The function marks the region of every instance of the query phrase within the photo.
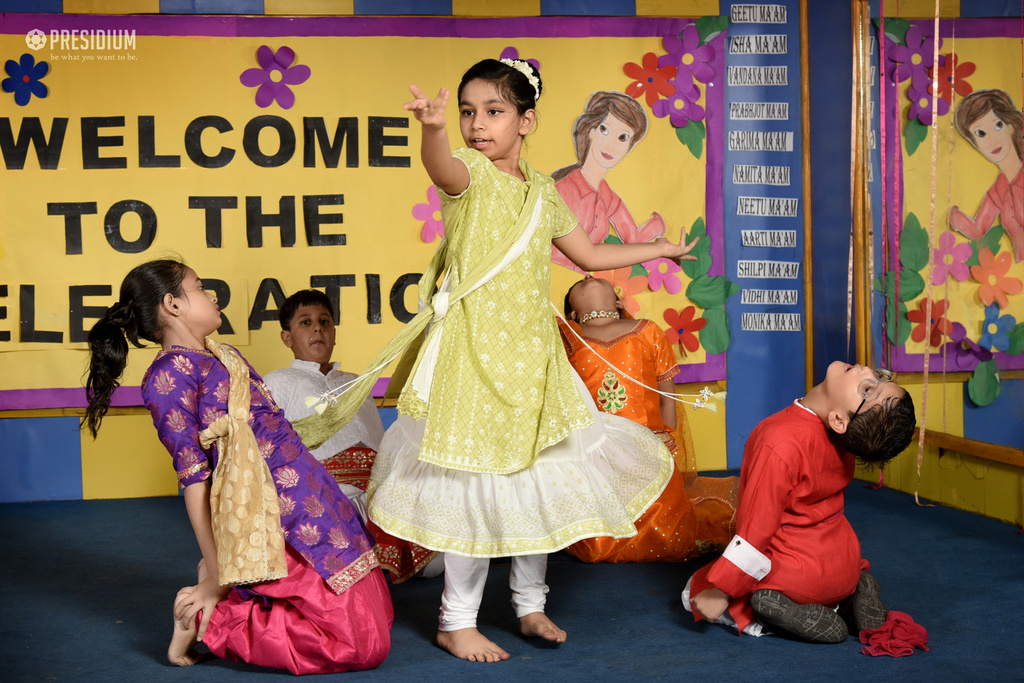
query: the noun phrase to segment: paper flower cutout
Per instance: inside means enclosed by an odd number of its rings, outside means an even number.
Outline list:
[[[642,264],[648,271],[648,285],[651,291],[657,291],[664,287],[669,294],[678,294],[682,288],[682,284],[677,275],[682,269],[680,265],[674,261],[664,258],[659,258]]]
[[[960,97],[965,97],[973,92],[973,88],[965,79],[976,71],[976,64],[972,62],[966,62],[958,65],[958,56],[955,52],[948,55],[940,55],[939,59],[937,80],[939,97],[951,103],[953,91]],[[936,68],[931,68],[928,72],[929,78],[935,77]],[[929,84],[929,92],[933,84]]]
[[[1009,348],[1010,342],[1009,333],[1016,325],[1016,319],[1011,315],[999,316],[1000,308],[994,304],[986,306],[985,313],[985,320],[983,326],[983,332],[979,340],[978,344],[984,348],[1005,351]]]
[[[979,296],[987,306],[996,301],[1001,309],[1006,309],[1008,305],[1008,295],[1015,295],[1024,291],[1024,285],[1019,279],[1005,275],[1013,263],[1013,256],[1008,252],[1003,252],[995,256],[990,249],[981,249],[978,253],[978,259],[979,265],[971,267],[970,271],[973,278],[980,283]]]
[[[700,121],[705,119],[705,110],[697,103],[701,94],[700,89],[692,83],[688,84],[676,83],[675,93],[665,99],[660,99],[652,106],[652,111],[656,117],[663,118],[668,116],[672,126],[679,128],[685,127],[689,121]]]
[[[441,218],[441,201],[436,186],[432,184],[427,191],[427,202],[416,204],[412,210],[413,217],[419,221],[424,221],[420,234],[423,242],[430,243],[439,238],[444,238],[444,227]]]
[[[696,25],[690,24],[678,35],[671,35],[663,37],[662,42],[667,54],[658,58],[658,67],[672,66],[678,70],[675,79],[677,84],[686,85],[691,84],[694,80],[704,83],[711,81],[714,77],[716,71],[709,65],[715,56],[715,49],[710,45],[701,45],[700,33]]]
[[[931,346],[937,347],[941,345],[943,336],[950,333],[953,329],[952,323],[944,318],[948,305],[948,300],[933,302],[931,306],[931,318],[927,318],[927,307],[928,299],[924,298],[918,302],[918,309],[907,312],[907,319],[912,323],[916,323],[911,334],[911,339],[916,342],[921,342],[927,337]]]
[[[635,317],[640,311],[640,305],[633,296],[647,289],[648,285],[648,277],[640,275],[632,275],[632,268],[623,268],[614,270],[594,272],[592,277],[605,279],[612,283],[616,294],[627,312]]]
[[[932,261],[934,268],[932,276],[932,285],[940,285],[947,280],[947,276],[951,276],[958,281],[965,281],[971,272],[965,262],[973,254],[970,245],[965,243],[957,243],[954,234],[950,232],[945,232],[940,235],[938,248],[933,250]]]
[[[918,88],[912,85],[908,88],[907,96],[910,102],[908,116],[909,120],[917,119],[921,123],[927,126],[931,125],[933,121],[932,112],[932,104],[935,97],[931,92],[930,81],[927,81],[924,88]],[[950,106],[949,102],[940,97],[937,101],[937,116],[943,116],[948,113]]]
[[[256,104],[262,108],[268,107],[276,101],[283,109],[289,109],[294,105],[295,97],[289,86],[300,85],[310,78],[311,72],[309,66],[294,64],[295,52],[285,45],[275,52],[268,46],[262,45],[257,51],[258,68],[247,69],[240,76],[240,82],[247,87],[258,87],[255,98]]]
[[[647,105],[652,106],[663,96],[671,96],[675,91],[675,85],[670,81],[677,75],[677,69],[673,66],[659,67],[659,59],[652,51],[644,55],[642,59],[642,65],[630,62],[624,66],[624,73],[634,80],[626,89],[626,94],[636,99],[644,95]]]
[[[21,56],[19,63],[8,59],[5,65],[5,70],[9,77],[4,79],[0,85],[4,92],[13,92],[15,103],[20,106],[26,106],[34,95],[39,98],[45,98],[48,94],[48,88],[40,81],[49,71],[48,63],[44,61],[35,62],[33,55],[26,53]]]
[[[922,36],[921,28],[911,23],[905,34],[905,45],[895,45],[887,51],[887,57],[892,63],[889,69],[889,78],[898,82],[902,82],[910,78],[911,86],[920,91],[926,91],[929,79],[928,72],[934,65],[934,36]],[[939,46],[941,50],[941,37]]]
[[[960,323],[954,321],[952,330],[949,334],[950,341],[945,345],[944,353],[947,360],[957,370],[965,371],[973,369],[978,362],[986,361],[992,359],[992,353],[987,349],[979,345],[967,337],[965,327]]]
[[[670,343],[678,343],[691,353],[696,352],[700,346],[699,339],[695,333],[704,328],[708,321],[702,317],[695,319],[696,308],[692,305],[680,310],[668,309],[664,311],[663,316],[669,327],[666,331],[666,335]]]

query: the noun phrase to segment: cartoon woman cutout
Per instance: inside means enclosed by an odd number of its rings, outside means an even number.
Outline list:
[[[955,206],[950,209],[949,223],[952,228],[973,240],[978,240],[990,230],[997,215],[1001,215],[1003,227],[1013,243],[1015,262],[1024,261],[1024,175],[1022,169],[1022,114],[1015,106],[1011,97],[1004,90],[982,89],[968,95],[957,106],[955,120],[958,131],[987,159],[999,167],[1000,174],[984,196],[976,216],[972,218]]]
[[[610,227],[614,227],[616,234],[625,243],[648,242],[664,235],[667,225],[656,211],[641,227],[637,225],[622,200],[604,180],[605,174],[617,165],[645,135],[647,128],[647,118],[643,108],[636,100],[620,92],[598,91],[589,96],[584,112],[576,119],[573,128],[573,138],[578,161],[551,173],[559,193],[594,243],[600,243],[609,235]],[[583,272],[556,248],[552,246],[552,261],[577,272]]]

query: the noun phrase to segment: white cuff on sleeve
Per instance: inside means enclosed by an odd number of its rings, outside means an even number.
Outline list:
[[[771,560],[738,535],[735,535],[730,541],[722,557],[733,564],[742,571],[757,581],[761,580],[771,571]]]

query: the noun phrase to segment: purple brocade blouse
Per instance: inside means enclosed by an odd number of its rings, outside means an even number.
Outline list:
[[[262,378],[249,364],[251,399],[249,423],[273,478],[279,497],[282,530],[286,541],[312,565],[335,593],[341,593],[379,565],[372,548],[373,540],[366,532],[356,510],[332,477],[310,453],[272,398]],[[142,395],[162,442],[172,456],[180,488],[201,482],[213,475],[218,457],[216,443],[205,451],[199,444],[199,433],[226,411],[230,375],[225,366],[210,352],[170,346],[158,354],[143,378]]]

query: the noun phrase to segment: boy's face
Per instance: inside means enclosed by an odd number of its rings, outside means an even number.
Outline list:
[[[322,367],[330,365],[336,338],[336,330],[331,313],[321,305],[305,305],[300,307],[290,321],[288,330],[283,330],[281,334],[283,343],[292,350],[296,359],[319,363]]]
[[[837,360],[829,366],[824,382],[825,391],[835,409],[845,417],[859,410],[862,414],[874,406],[891,398],[901,397],[906,391],[893,381],[880,381],[873,369],[867,366],[847,364]]]

